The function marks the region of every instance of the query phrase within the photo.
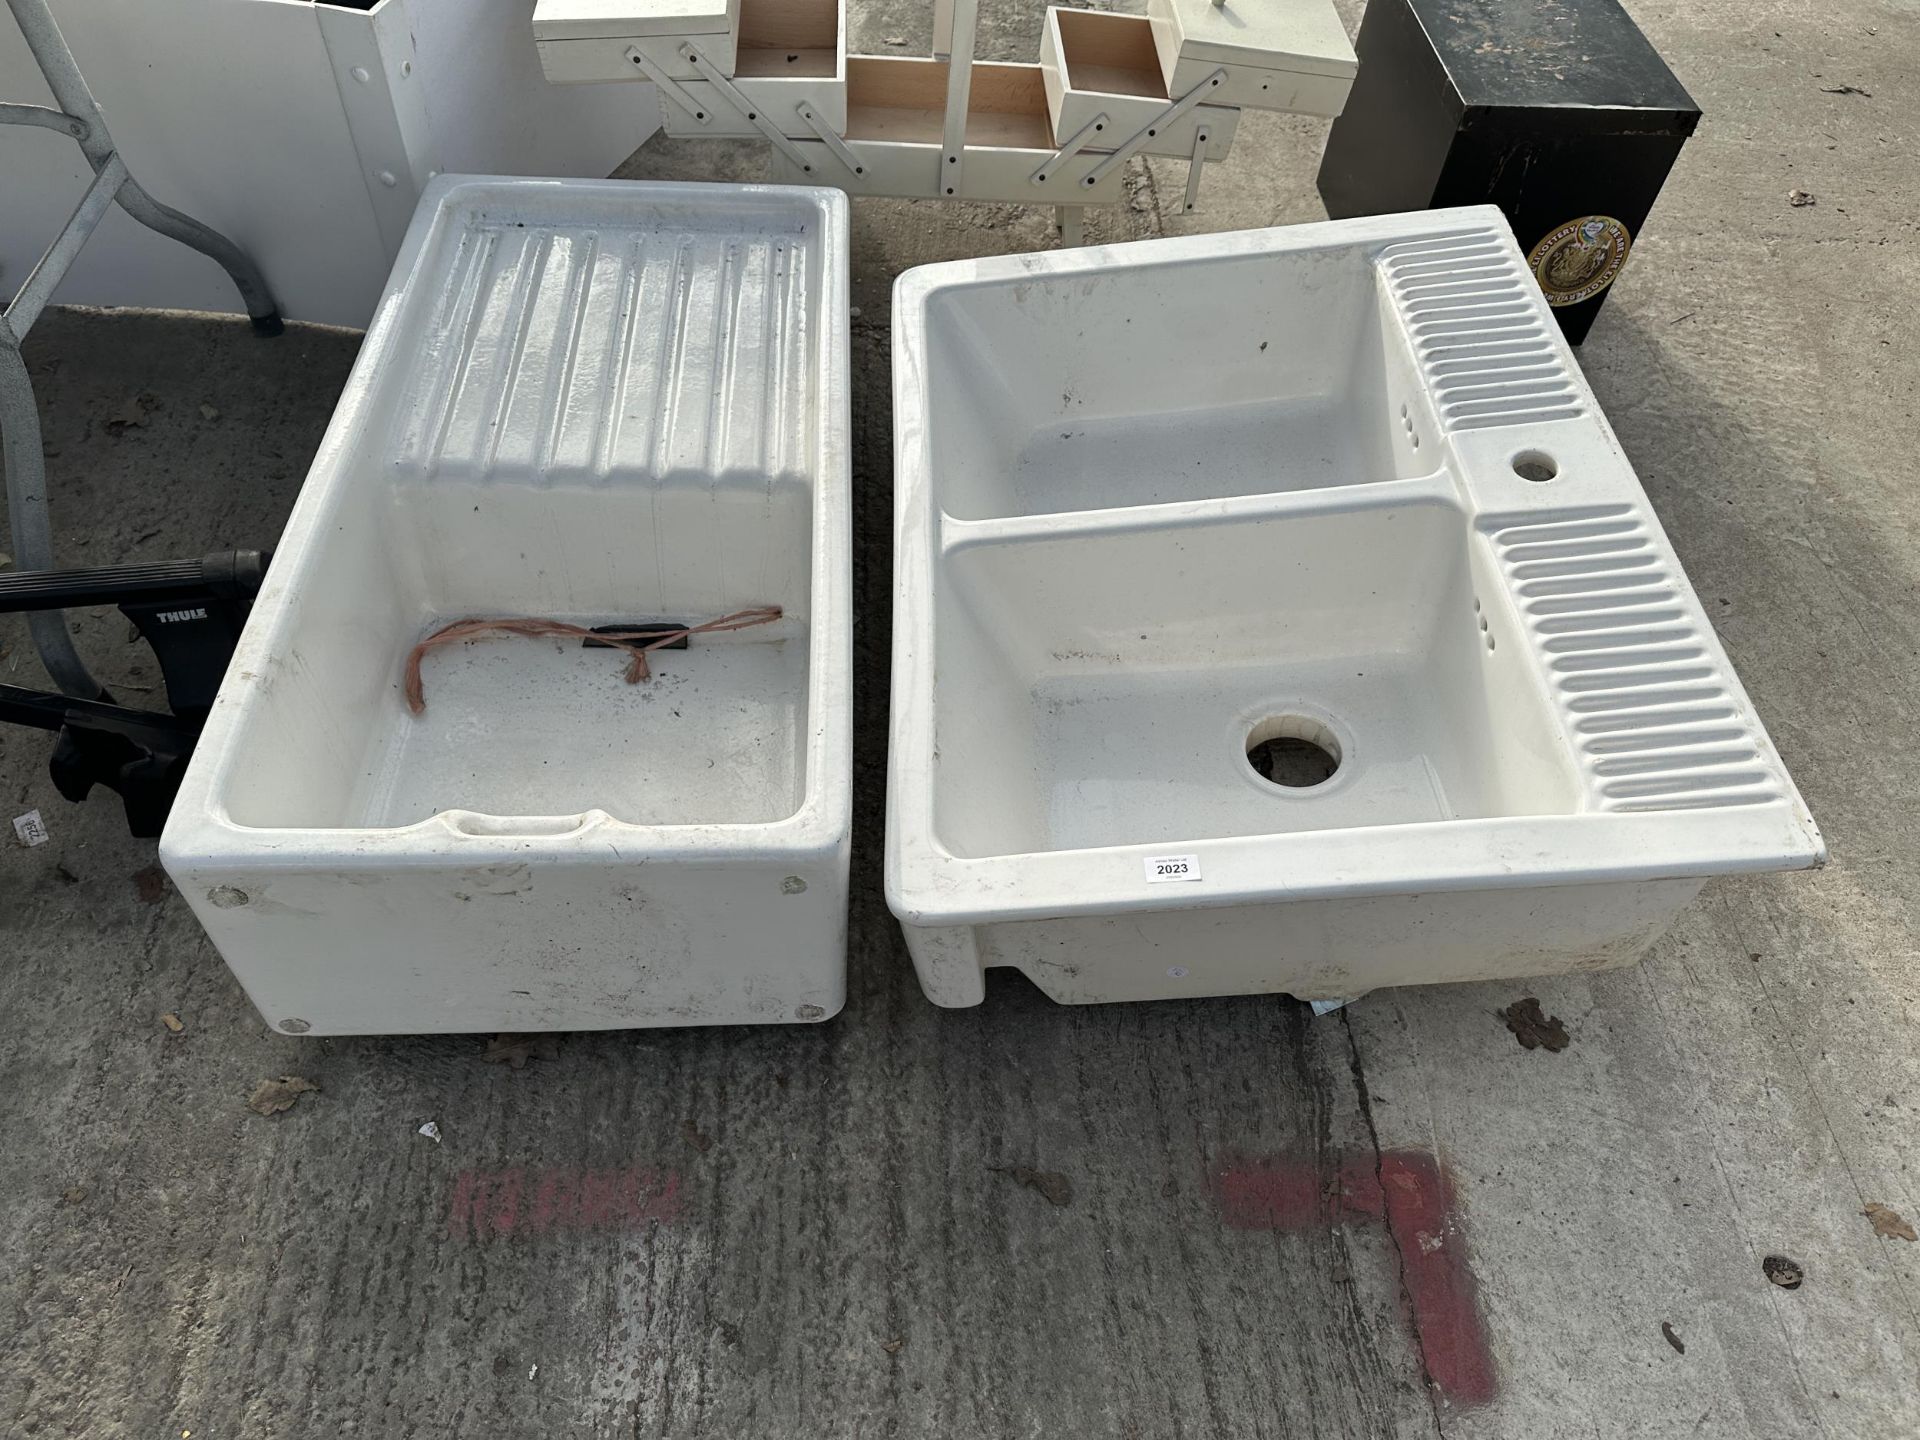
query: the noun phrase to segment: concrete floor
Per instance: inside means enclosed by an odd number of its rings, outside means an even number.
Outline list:
[[[0,847],[0,1105],[12,1160],[0,1172],[0,1431],[10,1435],[192,1436],[1890,1436],[1920,1432],[1920,1243],[1875,1236],[1869,1202],[1920,1220],[1916,818],[1919,597],[1915,327],[1919,13],[1900,3],[1642,0],[1632,8],[1708,112],[1581,358],[1743,677],[1833,848],[1824,872],[1715,883],[1638,969],[1535,983],[1381,992],[1325,1020],[1284,999],[1065,1009],[996,976],[980,1009],[945,1013],[923,1002],[879,890],[889,597],[888,289],[905,265],[1048,243],[1044,213],[867,202],[854,208],[859,799],[847,1011],[823,1028],[570,1035],[521,1069],[486,1061],[481,1039],[295,1040],[265,1029],[175,894],[146,881],[154,845],[127,838],[111,801],[67,805],[44,777],[45,737],[0,729],[5,818],[38,806],[52,843]],[[66,560],[99,564],[273,541],[355,353],[357,336],[300,328],[269,344],[226,320],[55,312],[30,343]],[[1136,170],[1128,207],[1092,217],[1096,239],[1312,220],[1320,124],[1251,115],[1194,217],[1175,216],[1181,166]],[[676,1186],[677,1205],[551,1221],[508,1199],[626,1176]],[[82,644],[117,690],[153,684],[153,665],[111,614],[83,626]],[[623,174],[750,173],[752,148],[654,143]],[[924,43],[924,11],[893,0],[856,7],[856,47]],[[1494,1012],[1529,993],[1568,1030],[1565,1050],[1522,1049]],[[1030,55],[1040,6],[992,5],[982,49]],[[291,1072],[321,1087],[272,1120],[244,1106],[258,1079]],[[0,679],[38,679],[21,625],[0,622]],[[1805,1271],[1791,1291],[1762,1274],[1774,1254]]]

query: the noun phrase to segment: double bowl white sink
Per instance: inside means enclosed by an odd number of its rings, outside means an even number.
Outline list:
[[[945,1006],[979,1003],[985,966],[1016,966],[1055,999],[1074,1002],[1275,991],[1333,1000],[1385,985],[1529,975],[1630,963],[1715,874],[1817,865],[1824,847],[1497,210],[1484,207],[930,266],[902,276],[895,295],[897,578],[886,886],[927,994]]]

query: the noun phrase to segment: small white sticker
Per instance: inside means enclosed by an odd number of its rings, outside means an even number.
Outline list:
[[[1195,854],[1178,854],[1146,857],[1143,862],[1145,879],[1150,883],[1197,881],[1201,879],[1200,857]]]
[[[37,846],[48,842],[50,835],[39,811],[35,809],[15,818],[13,824],[16,834],[22,843],[30,847]]]

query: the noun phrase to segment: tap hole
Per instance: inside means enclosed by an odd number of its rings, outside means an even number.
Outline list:
[[[1543,450],[1525,450],[1514,456],[1512,466],[1515,473],[1523,479],[1536,483],[1542,483],[1553,480],[1559,473],[1557,463],[1553,456]]]

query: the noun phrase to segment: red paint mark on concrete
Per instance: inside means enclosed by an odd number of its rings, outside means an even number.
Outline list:
[[[1497,1389],[1496,1372],[1455,1208],[1451,1182],[1431,1153],[1392,1150],[1378,1159],[1347,1158],[1328,1178],[1312,1163],[1275,1157],[1234,1163],[1218,1173],[1217,1195],[1228,1226],[1252,1230],[1303,1230],[1361,1216],[1385,1222],[1401,1258],[1406,1299],[1426,1374],[1451,1402],[1474,1406],[1492,1399]]]
[[[522,1235],[627,1230],[676,1219],[680,1209],[678,1173],[637,1166],[603,1170],[566,1166],[531,1169],[516,1167],[493,1171],[465,1170],[457,1176],[449,1203],[447,1226],[450,1237],[483,1241]]]

